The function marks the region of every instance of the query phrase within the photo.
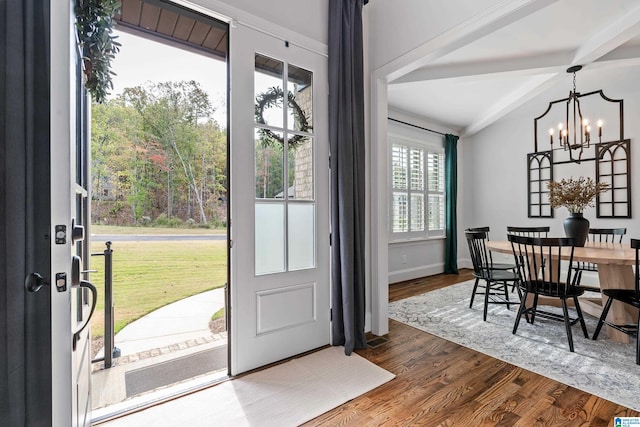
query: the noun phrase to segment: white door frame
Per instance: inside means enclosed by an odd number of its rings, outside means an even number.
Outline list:
[[[76,214],[76,161],[75,150],[77,133],[76,122],[77,77],[76,72],[77,48],[75,36],[75,23],[74,4],[73,0],[62,0],[50,8],[50,115],[51,215],[50,235],[51,253],[51,277],[52,395],[52,426],[84,426],[90,424],[90,403],[85,399],[82,407],[78,408],[78,391],[88,399],[90,387],[90,348],[87,336],[82,341],[82,347],[73,352],[74,329],[78,326],[77,313],[73,308],[74,295],[78,294],[77,288],[72,288],[72,272],[73,228],[72,219]],[[82,365],[83,373],[78,376],[77,367]],[[56,227],[64,227],[64,231]]]

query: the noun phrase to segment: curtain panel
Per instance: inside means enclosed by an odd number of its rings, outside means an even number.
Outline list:
[[[365,255],[364,251],[365,233],[365,168],[364,111],[363,50],[362,13],[363,0],[329,0],[329,43],[328,47],[329,85],[329,129],[331,160],[331,221],[332,243],[332,345],[343,345],[348,356],[355,348],[366,348],[365,325]]]
[[[457,158],[457,146],[458,136],[447,134],[445,137],[445,192],[446,196],[445,215],[445,229],[446,233],[445,248],[445,260],[444,273],[449,274],[458,274],[457,257]]]

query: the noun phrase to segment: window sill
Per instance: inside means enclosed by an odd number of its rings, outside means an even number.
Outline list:
[[[405,239],[398,239],[388,240],[388,244],[392,245],[397,244],[420,243],[424,243],[445,240],[447,236],[436,236],[432,237],[409,238]]]

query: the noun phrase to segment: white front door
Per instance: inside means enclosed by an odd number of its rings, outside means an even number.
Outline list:
[[[96,296],[95,288],[83,278],[84,262],[88,261],[88,243],[84,237],[88,235],[89,213],[89,194],[88,105],[88,100],[82,85],[80,58],[75,42],[73,4],[72,0],[64,0],[51,9],[51,82],[50,87],[51,119],[51,309],[52,353],[52,412],[53,426],[90,426],[90,389],[91,349],[88,323]]]
[[[231,372],[235,375],[330,343],[329,196],[329,150],[327,116],[327,58],[257,31],[238,24],[230,29],[231,201]]]

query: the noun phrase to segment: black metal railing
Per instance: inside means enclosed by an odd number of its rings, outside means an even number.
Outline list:
[[[113,367],[113,359],[120,356],[120,350],[115,346],[114,339],[114,314],[113,291],[113,276],[112,272],[113,262],[113,249],[111,249],[112,241],[105,242],[106,247],[103,252],[92,253],[91,256],[104,256],[104,356],[99,358],[93,359],[92,363],[104,361],[104,369]]]

